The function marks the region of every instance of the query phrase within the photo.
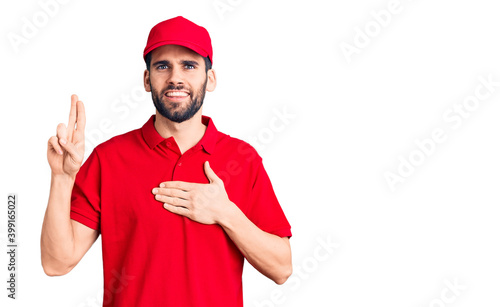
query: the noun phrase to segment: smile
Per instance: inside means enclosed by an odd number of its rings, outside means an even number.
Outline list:
[[[168,91],[167,93],[166,91],[166,96],[169,97],[185,97],[189,96],[189,93],[182,91]]]

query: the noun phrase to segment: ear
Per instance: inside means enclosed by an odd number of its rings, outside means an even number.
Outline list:
[[[144,85],[146,92],[151,92],[150,75],[149,70],[146,69],[144,72]]]
[[[207,82],[206,91],[211,92],[215,90],[217,84],[216,79],[216,75],[214,70],[213,69],[209,69],[207,72],[207,76],[208,80]]]

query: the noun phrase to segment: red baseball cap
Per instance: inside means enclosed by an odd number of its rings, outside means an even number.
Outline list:
[[[180,16],[160,22],[151,29],[148,38],[146,48],[144,49],[143,58],[145,59],[146,55],[153,50],[161,46],[170,44],[184,46],[194,51],[204,57],[208,56],[213,64],[213,54],[210,35],[206,29],[196,24],[181,16]]]

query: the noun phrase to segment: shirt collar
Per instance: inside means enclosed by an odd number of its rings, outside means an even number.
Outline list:
[[[212,119],[210,117],[202,115],[201,122],[207,127],[205,132],[202,138],[196,146],[202,146],[207,153],[212,154],[214,150],[217,141],[217,137],[218,131],[213,123]],[[155,115],[152,115],[149,120],[145,123],[141,129],[143,137],[150,149],[154,149],[155,147],[166,139],[164,138],[157,132],[155,126],[154,128]]]

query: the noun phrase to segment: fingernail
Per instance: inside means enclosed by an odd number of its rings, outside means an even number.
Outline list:
[[[63,155],[63,151],[61,150],[60,150],[57,152],[61,155]]]
[[[60,143],[64,145],[66,144],[66,140],[62,138],[61,140],[60,138]]]
[[[152,193],[155,194],[158,192],[158,188],[157,190],[156,188],[152,190]]]
[[[160,195],[156,195],[155,198],[155,199],[159,200],[160,199]]]
[[[162,188],[165,186],[162,182],[160,185],[161,189]]]

